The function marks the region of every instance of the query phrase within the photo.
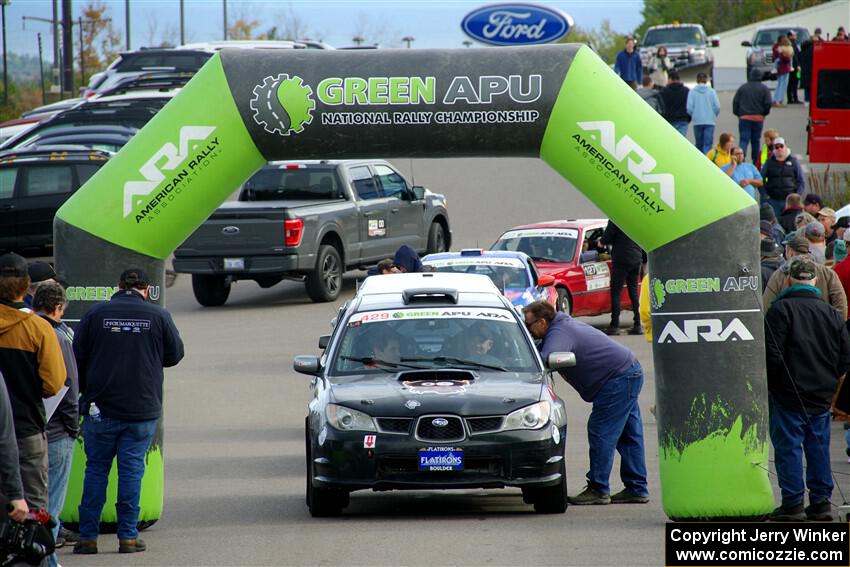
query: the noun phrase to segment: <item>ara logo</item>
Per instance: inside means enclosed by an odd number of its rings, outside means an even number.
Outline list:
[[[193,143],[190,149],[190,143],[205,140],[216,128],[211,126],[185,126],[180,129],[178,147],[169,141],[161,147],[139,170],[146,181],[128,181],[124,186],[123,217],[128,217],[140,200],[136,197],[147,197],[161,183],[166,179],[164,171],[173,171],[186,160],[190,151],[198,145]],[[159,165],[164,158],[165,162]]]
[[[312,88],[304,83],[300,77],[283,73],[275,76],[269,76],[264,79],[262,84],[257,85],[253,90],[254,97],[250,101],[254,121],[269,133],[287,136],[292,133],[299,133],[303,131],[304,127],[312,122],[312,113],[315,107]]]
[[[614,123],[610,121],[577,122],[579,127],[586,131],[599,133],[599,142],[606,151],[621,163],[628,158],[626,165],[631,174],[646,184],[657,184],[660,199],[672,209],[676,208],[675,199],[674,178],[672,174],[666,173],[652,173],[657,164],[655,159],[629,136],[625,135],[618,141],[616,140]]]
[[[657,343],[662,344],[673,342],[678,343],[696,343],[701,340],[707,342],[744,341],[753,341],[754,337],[739,319],[735,318],[726,327],[720,319],[685,320],[682,328],[672,320],[666,324],[658,338]]]

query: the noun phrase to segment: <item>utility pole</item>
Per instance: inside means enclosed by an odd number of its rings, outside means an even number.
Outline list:
[[[353,37],[352,40],[357,46],[360,46],[365,40],[364,38],[358,35],[358,36]]]
[[[184,12],[184,0],[179,0],[179,16],[180,38],[180,45],[185,45],[185,35]]]
[[[129,0],[125,0],[125,23],[126,45],[126,50],[129,51],[131,50],[130,23],[130,4]]]
[[[84,55],[83,21],[81,16],[78,21],[79,32],[80,66],[81,79],[80,86],[81,88],[86,86],[85,76]]]
[[[40,81],[41,85],[42,93],[43,104],[47,104],[47,98],[44,80],[43,58],[42,49],[42,40],[41,33],[39,32],[37,33],[38,47],[39,58],[40,76]]]
[[[63,92],[67,92],[72,95],[74,91],[73,63],[72,12],[72,4],[71,0],[62,0],[62,40],[63,62]]]
[[[9,0],[0,0],[0,12],[2,12],[2,27],[3,67],[3,98],[4,104],[8,102],[8,79],[7,56],[6,31],[5,8]]]
[[[411,36],[406,36],[402,38],[402,41],[406,43],[408,50],[411,46],[411,43],[415,41],[415,37]]]
[[[227,5],[227,0],[223,0],[223,37],[224,41],[228,41],[228,28]]]
[[[61,62],[60,55],[59,32],[59,23],[58,0],[52,0],[52,23],[51,23],[53,35],[53,62],[51,72],[51,79],[54,85],[59,84],[60,86],[60,97],[61,95],[61,77],[60,70]],[[53,92],[53,86],[50,91]]]
[[[462,43],[465,47],[469,48],[473,45],[472,41],[468,40],[464,40]]]

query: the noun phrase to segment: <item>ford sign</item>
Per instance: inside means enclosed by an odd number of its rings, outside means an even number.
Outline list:
[[[462,30],[472,38],[487,44],[504,46],[544,44],[556,41],[568,33],[573,24],[572,18],[568,14],[549,8],[527,4],[499,4],[482,7],[468,14],[461,23]]]

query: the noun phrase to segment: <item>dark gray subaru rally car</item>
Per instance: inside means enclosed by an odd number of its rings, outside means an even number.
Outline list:
[[[339,311],[332,335],[320,339],[323,356],[296,356],[294,370],[314,376],[306,426],[307,503],[313,516],[337,515],[348,505],[350,492],[357,490],[502,488],[521,487],[524,501],[541,513],[563,513],[567,506],[565,455],[566,419],[564,402],[554,394],[551,370],[574,365],[573,353],[554,353],[545,367],[519,314],[487,277],[467,274],[427,273],[369,276],[356,296]]]

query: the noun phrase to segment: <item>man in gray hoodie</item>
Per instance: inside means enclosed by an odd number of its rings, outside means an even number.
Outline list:
[[[690,90],[688,94],[686,109],[692,120],[694,127],[695,146],[704,154],[708,152],[714,144],[713,137],[716,124],[716,119],[720,111],[720,105],[718,97],[714,89],[708,85],[708,76],[704,73],[698,73],[697,78],[698,85]]]

